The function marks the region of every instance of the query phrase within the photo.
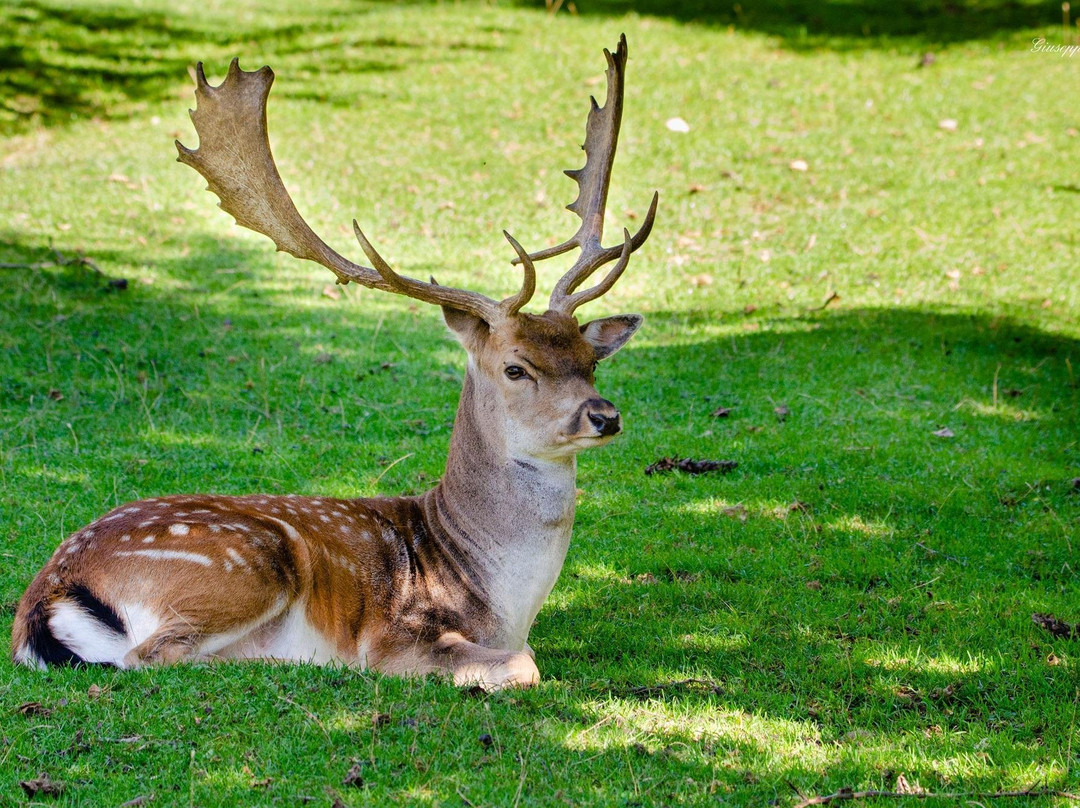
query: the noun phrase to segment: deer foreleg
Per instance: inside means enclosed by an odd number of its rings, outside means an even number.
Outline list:
[[[538,669],[531,655],[526,651],[517,652],[488,648],[469,641],[456,632],[449,632],[442,635],[434,645],[433,652],[437,665],[452,675],[455,685],[477,685],[486,690],[497,690],[509,687],[532,687],[540,681]]]

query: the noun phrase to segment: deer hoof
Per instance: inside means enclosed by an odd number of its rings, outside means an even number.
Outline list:
[[[454,671],[454,683],[459,686],[478,686],[489,692],[510,688],[525,688],[535,686],[539,681],[539,671],[531,656],[524,652],[510,653],[501,661],[482,663],[472,663],[461,666]]]

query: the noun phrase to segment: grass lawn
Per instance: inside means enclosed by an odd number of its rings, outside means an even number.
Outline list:
[[[1055,637],[1031,621],[1036,611],[1080,623],[1080,166],[1080,59],[1032,49],[1032,38],[1063,43],[1059,5],[998,0],[889,3],[578,1],[578,16],[524,3],[380,3],[346,0],[208,2],[189,12],[163,0],[10,0],[0,11],[0,551],[0,806],[25,803],[20,783],[45,772],[65,790],[35,800],[58,805],[342,805],[550,806],[796,805],[804,795],[908,785],[945,793],[1053,788],[1080,793],[1080,640]],[[234,54],[248,70],[268,62],[278,74],[268,113],[275,156],[302,214],[339,251],[358,259],[352,216],[399,270],[503,297],[518,286],[502,227],[534,251],[575,230],[565,169],[579,166],[588,93],[603,91],[601,51],[624,31],[630,46],[625,120],[609,203],[609,239],[640,221],[654,187],[662,195],[656,228],[621,283],[581,317],[640,311],[647,325],[599,374],[599,390],[623,410],[627,432],[611,447],[581,456],[576,534],[561,578],[530,635],[544,681],[536,690],[476,697],[437,680],[402,680],[343,669],[229,664],[135,671],[17,669],[8,661],[12,613],[24,588],[66,534],[122,501],[176,492],[372,495],[421,492],[440,476],[465,360],[432,307],[351,286],[334,289],[330,272],[283,255],[220,212],[197,174],[175,162],[174,137],[195,146],[189,66],[201,58],[216,83]],[[645,476],[648,463],[671,455],[737,461],[730,474]],[[540,286],[546,296],[562,267],[542,266]],[[954,804],[957,799],[908,797],[888,804]],[[1066,804],[1067,797],[1026,797],[1021,805]]]

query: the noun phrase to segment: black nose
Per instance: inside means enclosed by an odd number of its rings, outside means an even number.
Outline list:
[[[617,434],[621,431],[620,415],[616,410],[612,416],[594,412],[589,412],[588,417],[590,421],[596,428],[600,436],[609,436]]]

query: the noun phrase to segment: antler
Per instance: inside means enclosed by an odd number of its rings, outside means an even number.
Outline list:
[[[218,88],[208,85],[201,61],[196,68],[196,109],[190,113],[201,143],[195,151],[176,141],[179,161],[195,169],[207,180],[208,189],[220,198],[220,207],[233,216],[240,225],[271,238],[279,250],[321,264],[337,274],[339,284],[354,281],[366,287],[405,295],[419,300],[472,313],[490,324],[517,313],[535,291],[535,270],[518,243],[505,233],[524,268],[523,286],[518,293],[500,302],[473,291],[427,283],[397,274],[376,251],[353,220],[355,235],[374,269],[350,262],[327,245],[300,216],[280,177],[269,146],[265,105],[275,76],[269,66],[250,73],[239,68],[238,59],[232,59],[225,81]]]
[[[571,238],[559,245],[532,254],[528,257],[536,261],[559,255],[576,247],[581,249],[577,261],[556,285],[550,299],[549,307],[569,315],[582,304],[601,296],[611,288],[626,268],[631,254],[643,245],[651,232],[658,204],[658,193],[654,193],[647,216],[639,230],[632,235],[624,229],[624,243],[605,249],[601,243],[608,190],[622,116],[624,78],[627,56],[626,38],[622,34],[615,55],[605,48],[607,63],[607,97],[602,109],[593,97],[587,122],[586,139],[582,148],[586,153],[586,164],[582,169],[564,171],[579,187],[578,197],[567,207],[582,219],[581,225]],[[588,289],[574,293],[576,289],[600,267],[617,258],[617,262],[600,283]]]

